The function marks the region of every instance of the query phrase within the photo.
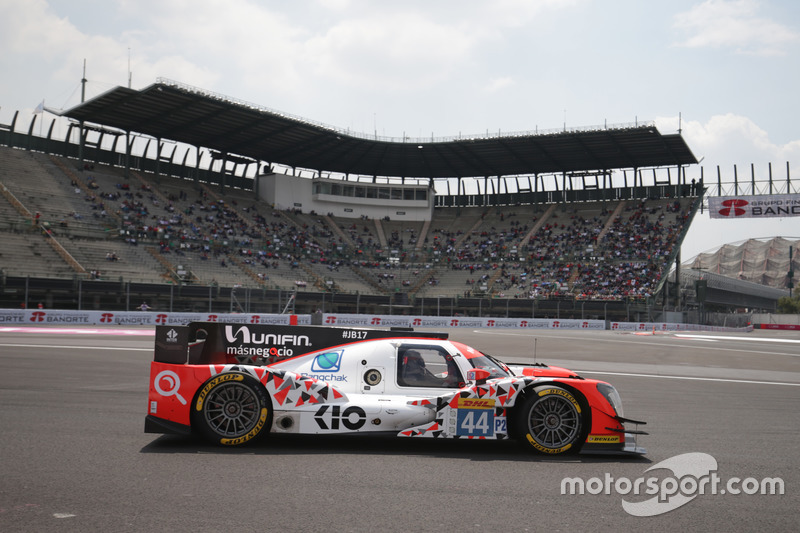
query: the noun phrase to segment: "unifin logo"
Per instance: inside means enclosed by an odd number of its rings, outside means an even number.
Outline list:
[[[230,344],[238,341],[244,344],[268,344],[285,345],[289,344],[297,346],[312,346],[309,337],[304,335],[286,335],[266,334],[262,333],[258,334],[251,334],[247,326],[241,326],[234,331],[234,327],[226,325],[225,330],[226,339]]]

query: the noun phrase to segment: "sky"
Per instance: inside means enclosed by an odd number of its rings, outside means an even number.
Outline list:
[[[9,124],[16,110],[26,117],[43,101],[48,108],[67,109],[80,103],[84,60],[87,99],[117,86],[146,87],[161,77],[342,129],[388,137],[443,137],[484,133],[538,131],[653,121],[663,134],[681,133],[701,164],[688,169],[687,176],[716,177],[718,165],[724,178],[732,179],[735,165],[740,179],[749,180],[752,165],[758,178],[768,175],[770,162],[774,178],[785,181],[787,161],[800,186],[800,106],[797,101],[800,77],[800,2],[789,0],[381,0],[0,0],[0,123]],[[800,218],[754,220],[710,220],[707,213],[697,215],[681,250],[684,261],[701,252],[749,238],[800,236]]]

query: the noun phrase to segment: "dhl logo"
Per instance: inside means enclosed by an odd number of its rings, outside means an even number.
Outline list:
[[[473,409],[490,409],[495,407],[495,399],[463,398],[459,398],[458,403],[458,408]]]

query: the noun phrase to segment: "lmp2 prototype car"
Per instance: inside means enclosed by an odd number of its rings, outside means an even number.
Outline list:
[[[618,391],[606,382],[583,378],[570,370],[538,364],[523,366],[508,365],[463,343],[448,340],[448,334],[394,330],[356,329],[337,327],[209,323],[194,322],[184,326],[157,326],[150,380],[148,413],[145,422],[145,433],[200,434],[216,444],[234,446],[252,443],[267,434],[388,434],[400,437],[487,439],[517,439],[544,455],[576,452],[645,454],[645,450],[637,445],[636,437],[645,432],[625,428],[625,424],[645,424],[624,418]]]

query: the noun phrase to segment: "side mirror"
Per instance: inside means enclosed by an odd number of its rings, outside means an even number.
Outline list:
[[[467,371],[467,381],[474,381],[480,385],[484,383],[491,376],[490,372],[484,369],[476,368]]]

